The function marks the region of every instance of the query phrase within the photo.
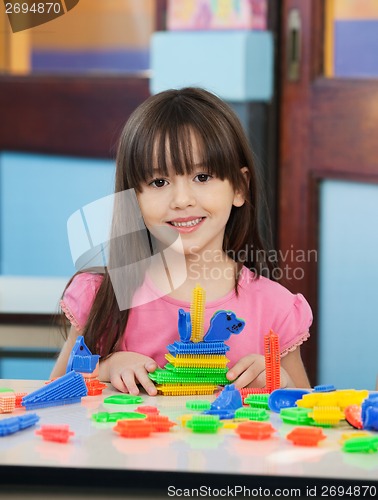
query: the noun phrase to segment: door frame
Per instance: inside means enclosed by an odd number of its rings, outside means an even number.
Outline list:
[[[324,78],[325,0],[283,0],[282,7],[281,41],[282,59],[280,78],[279,163],[278,247],[284,255],[292,249],[303,250],[305,255],[314,250],[319,251],[319,184],[326,179],[336,179],[378,183],[378,146],[375,129],[378,122],[378,106],[366,106],[366,102],[378,102],[378,86],[375,80],[331,78]],[[304,344],[302,355],[312,386],[317,383],[318,347],[318,259],[301,263],[304,273],[303,279],[287,279],[285,283],[291,291],[304,294],[312,306],[314,317],[310,340]],[[287,78],[287,56],[289,48],[288,23],[289,15],[292,9],[298,9],[301,21],[301,34],[299,78],[296,82]],[[297,265],[294,259],[283,264]]]

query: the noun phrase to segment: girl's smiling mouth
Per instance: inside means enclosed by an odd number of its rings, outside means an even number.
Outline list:
[[[200,226],[201,226],[206,217],[187,217],[185,218],[178,218],[168,222],[171,226],[175,227],[179,232],[188,233],[186,232],[191,232],[195,230]]]

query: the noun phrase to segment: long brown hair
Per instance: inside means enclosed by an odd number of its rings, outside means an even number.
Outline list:
[[[127,122],[120,137],[117,153],[116,164],[115,194],[132,189],[140,193],[143,183],[153,176],[153,169],[158,169],[164,177],[168,174],[168,165],[172,165],[177,175],[190,174],[193,169],[193,160],[191,133],[195,133],[202,155],[201,164],[212,174],[223,180],[229,180],[234,189],[244,191],[246,202],[240,207],[233,207],[225,229],[223,250],[237,262],[239,271],[245,265],[254,271],[257,277],[265,270],[271,271],[275,264],[266,258],[267,250],[261,235],[259,207],[262,189],[248,140],[238,118],[229,106],[210,92],[197,88],[185,88],[178,90],[168,90],[150,97],[136,109]],[[109,274],[109,270],[105,268],[102,282],[95,299],[83,332],[86,343],[92,352],[99,352],[104,358],[116,350],[126,328],[130,309],[120,311]],[[135,256],[140,259],[151,256],[151,246],[145,244],[142,255],[136,241]],[[129,293],[133,293],[140,284],[140,277],[125,285]],[[249,185],[241,172],[242,166],[249,169]],[[112,257],[112,239],[110,245],[110,261]],[[237,276],[234,286],[237,293]]]

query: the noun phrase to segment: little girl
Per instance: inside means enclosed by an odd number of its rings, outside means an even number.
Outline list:
[[[219,309],[231,310],[247,324],[242,333],[229,338],[229,380],[235,380],[236,387],[263,387],[265,383],[263,337],[271,329],[279,335],[281,354],[281,383],[283,387],[308,387],[309,383],[301,360],[300,346],[308,337],[312,318],[311,309],[302,295],[294,295],[281,285],[261,275],[272,272],[272,265],[260,234],[258,204],[259,190],[253,156],[239,120],[228,105],[211,93],[195,88],[168,90],[147,99],[131,116],[122,132],[117,154],[115,192],[120,193],[134,189],[149,239],[138,260],[150,255],[152,235],[157,239],[157,246],[169,246],[163,233],[173,233],[179,244],[171,246],[184,261],[185,279],[167,294],[161,293],[173,262],[167,263],[165,276],[152,258],[141,279],[126,279],[125,288],[133,298],[132,306],[123,311],[117,300],[111,270],[112,246],[128,254],[116,236],[110,240],[109,266],[95,272],[80,272],[73,277],[65,290],[61,305],[72,326],[52,373],[52,377],[63,376],[70,352],[78,335],[82,335],[91,351],[102,356],[99,371],[101,380],[110,382],[120,391],[138,395],[140,385],[151,395],[156,395],[156,388],[147,375],[166,362],[167,345],[179,339],[177,327],[179,307],[189,311],[192,290],[198,283],[206,292],[206,302],[204,332],[208,329],[211,316]],[[130,214],[119,211],[113,218],[113,227],[121,220],[126,221]]]

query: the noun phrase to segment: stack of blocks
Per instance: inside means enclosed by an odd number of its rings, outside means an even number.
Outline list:
[[[226,385],[230,383],[226,376],[228,359],[225,353],[230,349],[224,342],[233,334],[239,334],[245,326],[245,322],[237,317],[232,311],[217,311],[210,320],[210,328],[204,336],[205,291],[198,285],[193,289],[190,313],[179,309],[178,326],[180,341],[176,341],[168,346],[169,354],[165,355],[168,362],[164,369],[158,369],[148,376],[157,383],[158,393],[165,395],[178,395],[211,394],[216,390],[218,385]]]

